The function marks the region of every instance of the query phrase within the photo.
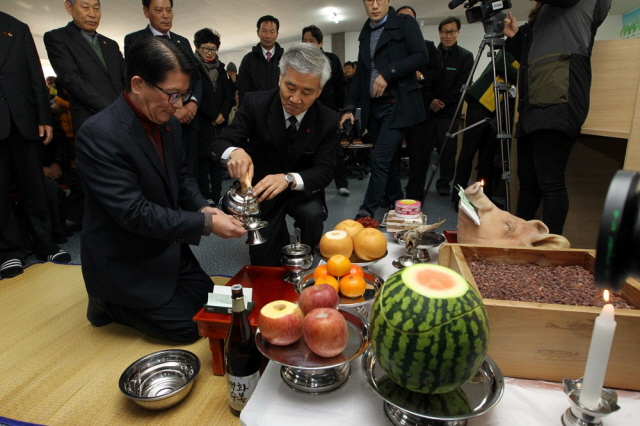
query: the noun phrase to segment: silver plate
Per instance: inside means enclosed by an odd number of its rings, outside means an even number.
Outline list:
[[[353,308],[358,307],[375,300],[379,290],[384,283],[384,279],[369,270],[363,270],[366,284],[365,292],[362,296],[355,298],[347,297],[339,294],[339,306],[345,308]],[[315,284],[315,280],[313,276],[313,272],[306,274],[295,287],[296,291],[300,293],[306,288]]]
[[[329,358],[321,357],[312,352],[308,347],[303,337],[295,343],[287,346],[281,346],[271,345],[263,339],[259,330],[256,333],[256,340],[258,348],[267,358],[281,365],[281,376],[284,382],[295,390],[312,394],[319,394],[330,392],[343,386],[350,376],[350,362],[364,353],[370,343],[370,334],[368,322],[362,317],[356,314],[340,310],[347,322],[349,335],[347,345],[342,354]]]
[[[262,338],[259,328],[256,333],[256,341],[258,348],[262,354],[271,360],[281,365],[298,369],[306,369],[311,370],[337,367],[359,357],[367,348],[370,342],[370,336],[369,325],[367,321],[359,315],[343,310],[339,310],[346,320],[349,334],[347,346],[342,354],[329,358],[319,356],[312,352],[307,345],[303,337],[293,344],[285,346],[272,345]]]
[[[433,395],[416,393],[401,387],[391,380],[377,363],[375,356],[371,347],[365,353],[362,358],[363,373],[366,380],[375,392],[379,396],[385,401],[385,408],[391,420],[395,423],[391,415],[401,414],[402,418],[413,417],[415,422],[410,424],[437,424],[439,423],[421,423],[421,419],[445,422],[440,424],[465,424],[455,422],[479,416],[486,413],[500,401],[504,391],[504,381],[501,371],[490,357],[486,355],[485,360],[476,374],[472,379],[457,390],[447,394]],[[463,399],[467,402],[466,407],[457,406],[457,412],[448,412],[442,409],[442,400],[447,397]]]

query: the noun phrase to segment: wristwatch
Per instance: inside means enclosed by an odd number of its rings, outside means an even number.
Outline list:
[[[286,173],[285,175],[285,179],[287,182],[288,188],[291,188],[293,185],[295,181],[294,176],[290,173]]]

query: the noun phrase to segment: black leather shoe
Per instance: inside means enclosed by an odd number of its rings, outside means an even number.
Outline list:
[[[114,321],[111,318],[108,314],[107,308],[102,300],[91,296],[88,296],[87,318],[92,325],[96,327],[102,327]]]
[[[438,188],[437,191],[440,196],[447,196],[451,195],[450,190],[449,188]]]

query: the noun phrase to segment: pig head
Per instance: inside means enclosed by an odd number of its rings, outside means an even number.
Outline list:
[[[477,209],[481,225],[477,225],[460,209],[458,216],[458,226],[457,237],[458,243],[467,244],[479,244],[489,246],[515,246],[561,248],[567,248],[571,245],[565,237],[549,233],[548,227],[542,222],[538,220],[526,221],[506,211],[500,209],[483,193],[481,183],[477,182],[464,190],[466,196]]]

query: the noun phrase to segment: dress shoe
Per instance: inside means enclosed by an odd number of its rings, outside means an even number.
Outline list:
[[[4,262],[0,266],[0,275],[3,278],[10,278],[14,277],[23,273],[23,266],[21,260],[17,259],[10,259]]]
[[[357,220],[364,217],[372,217],[372,216],[367,210],[363,209],[361,209],[356,215],[354,220]]]
[[[451,195],[450,190],[449,188],[438,188],[437,191],[440,196],[447,196]]]
[[[102,300],[92,296],[88,296],[87,318],[92,325],[96,327],[101,327],[113,322],[103,301]]]

